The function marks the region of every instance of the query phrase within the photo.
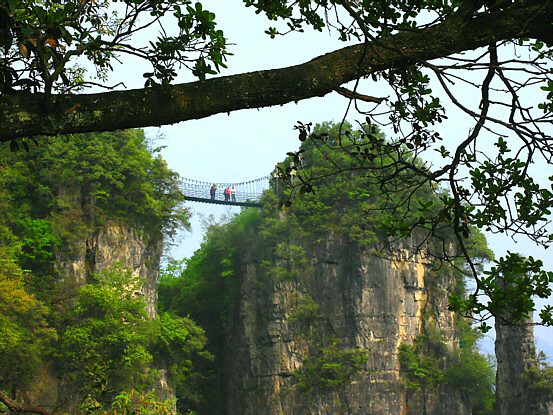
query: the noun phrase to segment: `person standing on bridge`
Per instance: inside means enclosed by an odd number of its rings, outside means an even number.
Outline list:
[[[232,202],[236,202],[236,189],[234,185],[233,185],[231,189],[230,190],[231,200]]]
[[[215,200],[215,197],[217,188],[215,184],[213,184],[210,188],[210,196],[211,200]]]
[[[230,196],[231,192],[229,187],[227,186],[224,191],[224,197],[226,202],[229,202],[230,200]]]

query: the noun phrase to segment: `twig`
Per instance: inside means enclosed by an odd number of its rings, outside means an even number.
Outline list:
[[[346,88],[342,87],[339,87],[334,90],[341,95],[348,98],[361,100],[367,102],[371,102],[379,104],[388,99],[384,97],[375,97],[362,94],[355,91],[352,91]]]

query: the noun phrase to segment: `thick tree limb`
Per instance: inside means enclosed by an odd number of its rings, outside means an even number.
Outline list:
[[[35,407],[31,405],[22,403],[17,403],[7,397],[4,393],[0,392],[0,400],[11,412],[16,413],[23,413],[28,414],[30,413],[42,415],[51,415],[51,413],[43,408]]]
[[[48,103],[43,94],[18,93],[0,98],[0,141],[28,136],[113,130],[126,128],[164,125],[192,119],[204,118],[214,114],[248,108],[257,108],[284,104],[330,93],[341,85],[363,75],[391,68],[404,66],[417,61],[426,61],[481,47],[504,40],[528,37],[553,42],[553,0],[548,0],[518,1],[509,9],[472,18],[454,16],[435,26],[419,31],[405,32],[366,46],[361,44],[340,49],[299,65],[278,69],[248,73],[165,87],[75,95],[53,95]]]

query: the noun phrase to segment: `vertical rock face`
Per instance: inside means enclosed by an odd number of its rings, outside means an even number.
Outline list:
[[[528,371],[531,367],[535,365],[535,352],[533,332],[532,326],[516,326],[508,325],[497,319],[495,326],[496,332],[495,353],[497,361],[496,386],[496,400],[498,404],[498,414],[503,415],[520,414],[520,408],[528,408],[528,403],[526,397],[524,383],[524,373]]]
[[[150,316],[155,316],[156,311],[159,264],[163,249],[163,242],[161,238],[151,238],[128,226],[114,223],[102,227],[91,233],[71,247],[70,254],[64,253],[59,253],[56,263],[63,279],[66,284],[79,286],[90,280],[93,274],[110,268],[119,265],[132,270],[133,274],[140,277],[144,284],[141,292],[147,303],[147,311]]]
[[[520,415],[524,414],[541,415],[553,415],[553,401],[546,400],[544,396],[533,396],[528,389],[526,374],[530,369],[537,366],[533,327],[530,320],[521,325],[514,325],[506,323],[496,318],[495,328],[496,332],[495,353],[497,361],[496,384],[497,415]]]
[[[446,343],[452,346],[455,339],[454,316],[447,309],[447,294],[454,284],[453,277],[432,272],[423,258],[396,255],[391,259],[359,252],[336,237],[328,239],[325,247],[313,251],[310,272],[302,273],[291,279],[276,280],[267,278],[260,267],[252,263],[246,265],[239,301],[234,315],[230,317],[226,370],[228,381],[228,415],[276,414],[403,414],[464,414],[468,412],[458,395],[439,389],[424,394],[408,392],[400,378],[399,347],[402,343],[411,343],[422,332],[425,319],[432,319],[443,334]],[[295,372],[300,370],[310,356],[318,353],[323,344],[337,342],[343,347],[364,349],[369,357],[362,370],[353,376],[352,381],[313,393],[306,393],[298,388]]]

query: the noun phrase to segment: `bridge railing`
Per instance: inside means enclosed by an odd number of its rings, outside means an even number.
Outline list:
[[[231,195],[230,201],[239,203],[256,202],[260,200],[263,191],[269,187],[269,176],[246,182],[237,183],[213,183],[194,180],[192,179],[181,179],[181,189],[186,197],[197,199],[208,203],[213,200],[216,202],[225,202],[225,198],[224,191],[226,187],[232,188],[233,185],[236,189],[234,200]],[[213,184],[216,185],[215,199],[211,199],[210,189]]]

